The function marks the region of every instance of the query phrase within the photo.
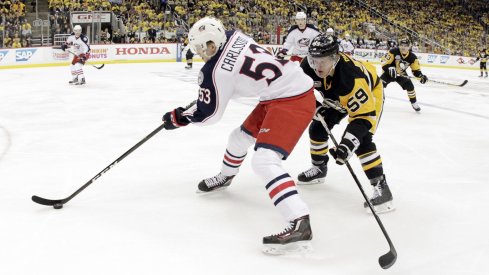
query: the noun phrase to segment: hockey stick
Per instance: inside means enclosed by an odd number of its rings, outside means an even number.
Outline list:
[[[101,69],[106,65],[104,64],[100,65],[102,66],[97,66],[91,63],[87,62],[85,63],[92,66],[95,68],[100,70]],[[78,57],[78,55],[77,55],[73,52],[69,50],[66,51]]]
[[[78,194],[95,181],[105,173],[126,157],[144,143],[164,128],[164,124],[162,124],[159,126],[148,135],[131,148],[109,165],[91,179],[77,190],[73,194],[68,197],[61,199],[55,200],[47,199],[37,196],[32,196],[32,200],[37,203],[43,205],[52,206],[56,209],[61,209],[63,206],[65,204],[75,197]]]
[[[380,265],[383,269],[387,269],[391,267],[396,261],[397,257],[397,252],[391,240],[380,219],[373,208],[368,198],[363,189],[361,184],[353,170],[348,161],[345,161],[345,165],[346,165],[356,183],[362,194],[370,209],[382,231],[388,243],[390,248],[389,252],[381,256],[378,261]],[[338,144],[336,140],[327,125],[322,116],[317,116],[317,117],[325,129],[328,135],[331,139],[335,146],[338,148]]]
[[[434,83],[446,85],[453,86],[463,87],[464,86],[468,83],[468,80],[464,80],[461,84],[448,83],[448,82],[441,81],[429,79],[427,81],[429,82],[433,82]],[[408,76],[410,78],[414,78],[418,80],[420,79],[420,78]]]

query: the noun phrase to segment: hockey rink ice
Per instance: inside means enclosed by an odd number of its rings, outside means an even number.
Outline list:
[[[161,124],[162,114],[176,107],[184,106],[197,97],[197,73],[202,64],[197,63],[191,71],[184,70],[185,63],[152,63],[148,64],[107,64],[101,71],[85,65],[86,87],[69,86],[69,66],[62,67],[0,70],[0,274],[10,275],[79,274],[265,274],[269,275],[306,274],[487,275],[489,270],[489,79],[480,79],[478,70],[468,70],[421,68],[429,78],[459,83],[468,78],[468,84],[463,88],[414,81],[421,113],[414,113],[403,90],[395,82],[387,86],[385,106],[379,129],[374,138],[383,160],[386,177],[394,196],[395,211],[379,215],[398,252],[397,262],[388,270],[380,269],[378,258],[389,251],[389,247],[375,219],[362,208],[364,200],[347,168],[330,161],[325,185],[299,186],[299,192],[311,209],[314,252],[305,255],[267,256],[261,252],[261,237],[282,231],[285,225],[250,166],[251,149],[238,175],[229,188],[221,192],[201,195],[196,193],[198,181],[219,173],[228,134],[242,122],[253,107],[254,100],[231,101],[221,122],[207,127],[190,126],[172,131],[162,130],[59,210],[31,202],[32,194],[55,200],[67,197]],[[284,166],[294,178],[310,166],[308,137],[306,132]],[[357,158],[349,160],[369,196],[372,192]],[[333,131],[338,140],[346,124],[346,120]]]

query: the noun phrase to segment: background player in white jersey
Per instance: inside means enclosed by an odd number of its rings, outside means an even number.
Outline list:
[[[345,33],[344,39],[340,41],[340,51],[350,56],[353,56],[354,50],[355,48],[348,33]]]
[[[303,12],[298,12],[295,17],[296,25],[293,25],[289,28],[287,37],[282,49],[278,54],[277,57],[283,59],[287,55],[291,55],[290,61],[302,61],[303,57],[307,55],[308,50],[311,40],[319,34],[319,30],[313,25],[306,22],[307,18],[306,14]]]
[[[265,187],[270,198],[287,223],[287,227],[281,233],[263,237],[264,253],[280,254],[292,249],[307,250],[312,236],[309,218],[309,209],[298,194],[295,182],[282,166],[281,162],[287,158],[307,127],[315,112],[315,102],[312,79],[303,73],[301,68],[289,61],[276,59],[270,52],[260,46],[251,38],[237,31],[225,31],[220,21],[211,17],[205,17],[194,24],[189,33],[189,43],[192,49],[206,61],[198,76],[199,92],[197,103],[185,109],[181,107],[166,113],[163,117],[165,129],[170,130],[190,124],[198,124],[205,125],[217,122],[222,116],[230,99],[245,97],[259,98],[259,103],[243,123],[230,134],[220,173],[216,176],[204,179],[198,185],[199,192],[212,192],[229,186],[237,173],[247,154],[248,148],[254,145],[255,152],[251,162],[252,167]]]
[[[82,34],[82,29],[80,25],[76,25],[73,30],[73,32],[68,38],[65,44],[61,45],[61,48],[64,52],[69,46],[73,45],[73,50],[74,56],[72,61],[71,68],[72,80],[68,83],[76,85],[82,85],[86,83],[85,78],[83,71],[83,66],[90,56],[90,49],[88,37]]]

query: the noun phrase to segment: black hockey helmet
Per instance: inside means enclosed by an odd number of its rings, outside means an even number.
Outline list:
[[[310,56],[313,57],[324,57],[339,53],[339,45],[337,37],[333,35],[329,35],[323,34],[321,33],[313,39],[309,47],[308,51]]]

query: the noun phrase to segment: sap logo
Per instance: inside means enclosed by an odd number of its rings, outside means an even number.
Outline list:
[[[3,50],[5,51],[0,51],[0,61],[2,61],[4,57],[8,54],[8,50]]]
[[[37,49],[29,49],[25,50],[16,50],[16,60],[17,62],[22,61],[27,61],[33,56]]]
[[[450,57],[451,56],[445,55],[443,56],[441,56],[440,59],[440,63],[442,64],[446,64],[448,61]]]
[[[437,55],[434,55],[430,54],[429,56],[428,54],[428,58],[427,62],[430,63],[434,63],[437,57]]]
[[[260,133],[267,133],[271,130],[268,128],[261,128],[259,132]]]

